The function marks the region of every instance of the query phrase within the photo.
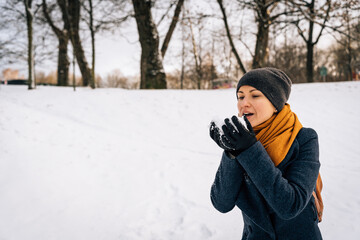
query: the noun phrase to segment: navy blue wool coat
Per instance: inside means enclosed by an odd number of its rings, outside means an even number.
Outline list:
[[[319,158],[318,134],[311,128],[302,128],[298,134],[284,160],[276,167],[259,141],[235,158],[231,158],[228,153],[224,153],[213,184],[210,197],[214,207],[220,212],[225,213],[233,209],[235,205],[242,211],[244,226],[242,239],[265,240],[269,239],[284,240],[315,240],[322,239],[318,224],[317,212],[312,194],[315,188],[320,166]]]

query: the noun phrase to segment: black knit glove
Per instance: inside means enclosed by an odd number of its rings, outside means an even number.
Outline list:
[[[210,135],[213,140],[222,148],[226,151],[230,152],[232,155],[237,156],[243,151],[247,149],[254,144],[257,140],[255,134],[251,125],[248,120],[244,117],[246,124],[247,129],[241,124],[236,116],[231,117],[232,124],[228,118],[225,119],[225,123],[222,127],[223,132],[221,132],[214,122],[211,123],[210,130]]]
[[[218,146],[227,151],[231,150],[231,149],[226,147],[223,143],[222,140],[222,136],[223,138],[224,134],[214,122],[211,122],[210,127],[210,136],[215,142]]]

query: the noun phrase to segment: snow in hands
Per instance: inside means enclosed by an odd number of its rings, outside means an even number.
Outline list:
[[[240,117],[234,116],[230,118],[226,118],[223,120],[219,120],[219,118],[213,118],[210,125],[210,135],[216,135],[210,137],[214,138],[214,136],[217,140],[214,139],[220,147],[224,149],[229,151],[234,150],[236,150],[234,146],[229,142],[231,142],[228,137],[224,132],[224,130],[228,129],[229,126],[226,125],[226,122],[230,123],[233,128],[231,128],[234,135],[235,133],[240,134],[243,130],[238,128],[243,128],[244,130],[249,131],[247,127],[247,124],[244,118],[245,116]]]
[[[233,125],[235,129],[239,132],[239,130],[235,124],[234,123],[232,119],[233,118],[228,118],[222,119],[218,117],[213,117],[213,118],[211,122],[212,123],[216,124],[215,125],[219,130],[222,135],[224,134],[222,128],[222,126],[226,126],[225,121],[225,119],[229,119],[229,122]],[[248,131],[247,125],[245,119],[244,120],[245,115],[240,117],[238,115],[237,119],[238,117],[239,122],[242,126],[242,127]]]

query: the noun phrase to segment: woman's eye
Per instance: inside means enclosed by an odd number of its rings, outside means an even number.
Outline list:
[[[256,98],[260,97],[260,95],[254,95],[251,97]]]
[[[239,100],[243,100],[245,98],[243,96],[239,96],[238,99]]]

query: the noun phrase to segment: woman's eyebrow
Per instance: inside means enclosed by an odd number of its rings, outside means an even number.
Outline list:
[[[256,89],[253,89],[249,91],[250,93],[254,91],[260,91]],[[238,93],[244,93],[244,92],[239,90]]]

